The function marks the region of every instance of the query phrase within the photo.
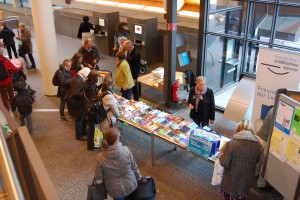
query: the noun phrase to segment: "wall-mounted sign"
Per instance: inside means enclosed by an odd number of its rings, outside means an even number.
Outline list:
[[[142,26],[140,25],[135,25],[135,33],[138,34],[142,34]]]

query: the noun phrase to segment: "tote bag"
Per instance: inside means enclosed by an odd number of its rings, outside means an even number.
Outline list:
[[[106,188],[104,182],[104,180],[102,183],[98,184],[96,184],[96,180],[94,179],[91,186],[90,184],[88,187],[88,193],[87,200],[103,200],[107,198],[107,193]]]
[[[224,167],[222,167],[218,158],[217,159],[216,161],[215,161],[213,174],[212,179],[212,180],[211,184],[214,185],[220,185],[222,180],[224,169]]]

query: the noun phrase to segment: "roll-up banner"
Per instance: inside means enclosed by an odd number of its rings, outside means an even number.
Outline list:
[[[265,48],[260,48],[259,53],[257,64],[257,69],[255,89],[252,116],[252,122],[256,123],[264,119],[270,109],[274,104],[277,89],[284,88],[296,90],[300,90],[300,54],[292,52],[286,51],[277,50]]]

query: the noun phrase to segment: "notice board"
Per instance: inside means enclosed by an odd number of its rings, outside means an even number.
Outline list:
[[[272,133],[269,139],[269,153],[267,158],[266,169],[264,177],[271,185],[287,199],[290,200],[298,199],[299,191],[300,160],[300,103],[294,99],[288,96],[288,91],[287,94],[277,93],[275,102],[274,107],[274,123]],[[300,96],[300,92],[293,91],[293,95]]]

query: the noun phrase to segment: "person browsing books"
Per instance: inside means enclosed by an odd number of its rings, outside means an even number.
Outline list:
[[[196,86],[190,90],[188,101],[188,103],[190,110],[190,116],[196,124],[200,126],[200,127],[209,126],[209,123],[213,125],[215,118],[215,106],[214,95],[213,90],[212,90],[206,86],[206,78],[203,76],[198,76],[196,80]]]

